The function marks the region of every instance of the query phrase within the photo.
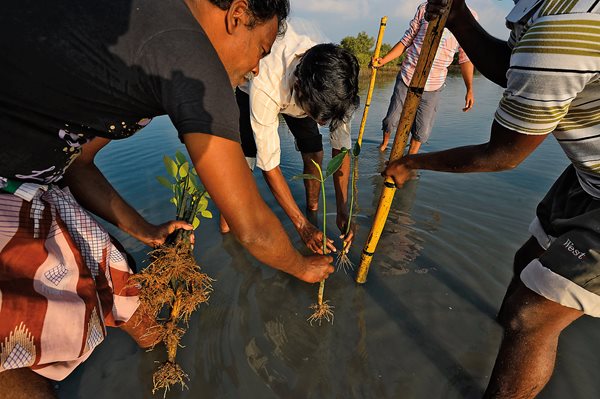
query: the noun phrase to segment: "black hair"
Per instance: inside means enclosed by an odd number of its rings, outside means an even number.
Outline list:
[[[360,101],[358,94],[358,79],[359,65],[355,55],[337,45],[329,43],[316,45],[308,50],[303,56],[295,71],[297,79],[296,90],[296,100],[308,115],[317,121],[329,121],[330,130],[336,130],[342,123],[347,122],[358,106]]]
[[[274,17],[277,17],[278,23],[278,35],[281,36],[285,33],[286,27],[286,20],[290,11],[290,7],[289,0],[247,0],[251,20],[248,26],[253,27],[257,24],[263,23]],[[223,10],[228,10],[233,2],[233,0],[208,0],[213,4]]]

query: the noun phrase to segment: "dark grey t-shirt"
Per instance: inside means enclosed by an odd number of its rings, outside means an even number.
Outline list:
[[[168,114],[180,135],[192,132],[209,133],[239,142],[238,111],[228,76],[216,52],[204,32],[182,0],[12,0],[4,3],[0,15],[0,50],[2,54],[0,65],[0,177],[47,183],[58,180],[80,150],[80,145],[97,136],[113,139],[126,138],[144,126],[154,116]]]

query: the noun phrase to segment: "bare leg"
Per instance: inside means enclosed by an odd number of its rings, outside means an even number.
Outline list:
[[[408,154],[410,155],[417,154],[421,146],[421,142],[420,142],[413,138],[411,138],[410,143]]]
[[[565,307],[559,304],[544,298],[530,290],[520,282],[514,292],[505,302],[505,316],[503,317],[505,332],[488,387],[484,395],[484,399],[495,398],[500,399],[523,399],[534,398],[543,388],[549,380],[553,372],[559,335],[572,322],[583,315],[581,311]]]
[[[306,194],[306,205],[307,213],[318,210],[318,206],[320,190],[320,182],[312,179],[305,179],[304,182]],[[302,157],[304,165],[304,173],[307,174],[319,175],[317,168],[312,162],[313,160],[321,166],[323,161],[323,150],[318,152],[306,153],[302,153]]]
[[[220,215],[220,232],[223,234],[229,233],[230,231],[230,229],[227,222],[223,216],[224,215]]]
[[[505,304],[507,300],[516,290],[521,283],[519,277],[523,269],[533,260],[541,256],[544,250],[538,243],[536,238],[531,236],[515,254],[513,266],[513,277],[507,289],[498,314],[498,319],[502,324],[502,319],[504,315]]]
[[[388,131],[384,131],[383,133],[382,142],[379,147],[380,152],[384,152],[386,149],[387,148],[390,137],[390,132]]]
[[[156,331],[152,331],[153,327],[157,326],[156,321],[142,312],[141,307],[140,306],[126,323],[119,327],[133,338],[140,348],[150,348],[160,342]]]
[[[0,399],[57,399],[58,397],[50,380],[34,372],[28,368],[18,368],[20,369],[7,370],[0,373]]]

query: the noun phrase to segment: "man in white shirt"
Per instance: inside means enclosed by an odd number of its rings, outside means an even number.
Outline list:
[[[244,152],[251,166],[259,166],[275,197],[293,223],[304,242],[313,252],[322,253],[322,234],[306,217],[300,210],[280,169],[279,115],[282,114],[296,140],[296,146],[303,156],[304,172],[319,175],[311,159],[322,165],[323,155],[322,138],[317,125],[329,124],[332,156],[338,155],[342,148],[351,148],[349,119],[359,104],[358,89],[358,64],[356,58],[349,52],[334,44],[317,44],[307,36],[299,34],[289,25],[285,36],[275,42],[269,55],[261,61],[259,74],[246,84],[238,88],[237,95],[240,112],[240,127]],[[339,170],[333,177],[336,195],[337,217],[336,222],[342,233],[345,233],[348,221],[347,200],[350,162],[348,156]],[[317,180],[305,180],[307,212],[315,212],[318,208],[320,184]],[[353,228],[348,235],[343,235],[344,241],[350,243],[353,236]],[[329,250],[335,250],[332,240],[328,240]]]

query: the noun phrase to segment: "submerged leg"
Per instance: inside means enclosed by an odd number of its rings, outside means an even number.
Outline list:
[[[388,131],[383,131],[382,142],[379,147],[380,152],[384,152],[386,149],[388,145],[390,137],[390,132]]]
[[[483,398],[513,398],[523,399],[534,398],[543,388],[551,377],[554,367],[559,336],[562,331],[575,320],[583,315],[582,311],[566,307],[545,298],[528,289],[523,283],[519,282],[513,293],[506,300],[504,304],[504,315],[502,319],[505,332],[488,387]]]
[[[511,282],[510,282],[501,305],[498,315],[498,320],[501,321],[505,312],[505,304],[507,300],[516,290],[521,283],[519,277],[524,268],[533,260],[541,256],[544,250],[538,243],[536,238],[532,236],[522,246],[515,254],[513,265],[513,276]]]
[[[417,154],[421,146],[421,142],[413,138],[411,138],[410,143],[408,154],[411,155]]]

